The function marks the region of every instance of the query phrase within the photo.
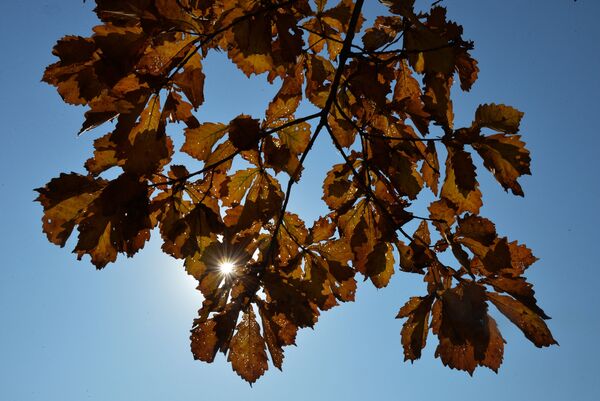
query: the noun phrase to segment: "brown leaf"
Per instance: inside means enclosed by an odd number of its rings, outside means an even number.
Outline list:
[[[437,153],[434,142],[431,141],[427,143],[425,152],[425,156],[424,161],[421,167],[421,172],[423,179],[425,183],[432,191],[436,196],[438,192],[438,187],[440,176],[440,168]]]
[[[229,213],[235,209],[230,209],[225,219],[225,223],[230,227],[234,227],[238,230],[244,230],[255,226],[261,222],[265,224],[275,217],[278,216],[283,202],[283,194],[279,182],[265,171],[262,171],[257,174],[248,191],[246,197],[244,204],[238,213]]]
[[[481,362],[481,366],[485,366],[497,373],[503,361],[504,345],[506,343],[499,330],[496,321],[488,314],[487,319],[489,334],[489,340],[484,360]]]
[[[225,134],[228,130],[229,127],[223,124],[217,123],[205,123],[196,128],[187,128],[185,131],[185,142],[180,150],[199,160],[207,160],[211,152],[213,147]]]
[[[57,245],[64,246],[74,227],[81,222],[86,213],[88,206],[100,195],[101,189],[107,185],[107,181],[102,179],[96,179],[92,177],[72,173],[68,174],[62,174],[57,178],[53,179],[43,187],[35,189],[39,194],[36,200],[44,207],[43,230],[51,242]]]
[[[456,220],[456,216],[455,207],[448,199],[443,198],[436,201],[432,202],[428,208],[430,214],[430,218],[437,221],[433,222],[434,226],[442,233],[445,233],[447,229],[453,225]],[[440,223],[441,220],[444,223]]]
[[[281,370],[284,356],[282,347],[295,344],[295,339],[298,329],[283,313],[274,313],[272,310],[272,304],[263,302],[258,303],[259,312],[261,317],[264,337],[274,366]]]
[[[125,173],[106,185],[98,196],[89,205],[85,214],[79,223],[79,232],[78,241],[74,250],[80,260],[85,254],[90,254],[92,263],[99,269],[103,268],[107,263],[116,261],[117,253],[121,252],[131,256],[141,249],[150,237],[150,231],[153,227],[149,214],[149,195],[150,191],[145,182],[141,182],[135,177]]]
[[[485,255],[482,260],[486,270],[494,273],[511,267],[511,258],[510,251],[506,237],[496,240],[494,244]]]
[[[417,29],[412,29],[405,31],[405,40],[404,45],[409,55],[409,61],[414,70],[419,73],[441,73],[445,75],[451,74],[454,69],[454,52],[447,40],[440,35],[440,33],[424,26]]]
[[[516,109],[505,105],[498,105],[491,103],[493,104],[484,104],[479,106],[476,112],[473,126],[480,128],[485,127],[509,134],[515,134],[519,129],[520,122],[524,114]]]
[[[394,265],[395,261],[391,244],[387,243],[379,242],[375,246],[371,253],[368,256],[366,264],[366,274],[377,288],[382,288],[388,285],[392,275],[394,274]]]
[[[157,40],[155,44],[146,48],[144,53],[137,62],[135,70],[140,75],[151,75],[157,77],[168,74],[173,67],[182,62],[191,48],[193,48],[193,37],[188,35],[183,40],[181,35],[177,35],[175,39],[169,38],[162,41]]]
[[[298,181],[301,175],[302,167],[296,154],[279,140],[271,137],[266,137],[263,143],[262,151],[264,152],[266,166],[273,168],[276,174],[277,173],[284,171],[290,175],[294,181]]]
[[[358,196],[358,189],[350,179],[351,169],[345,164],[333,165],[333,169],[329,171],[323,184],[323,199],[331,210],[338,210],[347,206],[355,201]]]
[[[524,196],[523,190],[517,180],[521,175],[531,175],[529,151],[525,147],[525,143],[521,141],[519,135],[511,135],[498,134],[494,135],[482,137],[471,144],[483,159],[485,167],[492,172],[497,180],[506,191],[511,190],[513,194],[517,195]]]
[[[190,337],[191,341],[191,350],[194,358],[206,362],[213,362],[213,361],[218,349],[218,340],[216,336],[215,328],[216,322],[211,319],[199,324],[191,331],[192,333]]]
[[[335,70],[331,62],[317,55],[309,55],[306,60],[306,78],[307,84],[305,89],[305,93],[308,100],[316,106],[321,108],[325,106],[326,101],[328,97]]]
[[[385,108],[387,101],[386,97],[391,91],[390,83],[395,77],[395,73],[390,67],[361,59],[351,61],[348,67],[349,71],[349,76],[347,80],[347,84],[350,91],[358,99],[364,99],[369,102],[373,102],[380,109]]]
[[[467,282],[462,282],[455,288],[444,291],[442,295],[442,299],[434,304],[432,326],[433,332],[438,335],[440,342],[435,353],[436,357],[440,357],[443,363],[449,367],[466,371],[472,374],[477,366],[487,366],[496,371],[501,364],[502,358],[504,341],[498,331],[494,320],[487,315],[486,293],[484,288],[478,284]]]
[[[93,39],[76,36],[67,36],[58,41],[53,50],[53,54],[61,59],[60,61],[48,66],[45,71],[42,80],[57,87],[59,93],[65,102],[72,104],[85,104],[91,100],[99,94],[104,87],[95,72],[94,67],[97,49]]]
[[[400,242],[398,244],[400,256],[400,265],[402,270],[410,272],[422,272],[423,269],[431,265],[435,261],[435,256],[429,248],[431,242],[429,229],[426,221],[421,221],[418,228],[413,235],[414,241],[411,241],[408,246]]]
[[[261,136],[259,121],[246,115],[240,115],[231,121],[229,125],[229,139],[236,148],[240,150],[246,150],[255,149]]]
[[[487,295],[491,302],[510,320],[524,333],[526,337],[538,347],[543,347],[558,344],[552,335],[546,324],[540,316],[527,307],[522,303],[510,297],[501,295],[493,292],[488,292]]]
[[[523,274],[526,269],[537,260],[537,259],[526,246],[520,245],[515,241],[509,243],[506,237],[495,239],[493,243],[488,247],[478,245],[472,241],[468,247],[478,256],[474,260],[472,266],[480,271],[480,274],[487,276],[497,273],[509,277],[517,277]],[[461,238],[460,242],[465,242]]]
[[[453,82],[452,76],[448,77],[438,73],[434,75],[427,74],[424,79],[425,87],[425,92],[422,98],[425,106],[424,110],[441,125],[451,128],[453,127],[454,118],[453,105],[450,95]]]
[[[241,152],[228,140],[226,140],[218,145],[208,156],[205,161],[205,168],[210,167],[213,171],[220,172],[226,172],[231,168],[232,164],[232,158]]]
[[[530,309],[539,316],[544,319],[551,319],[545,313],[537,304],[532,284],[528,283],[524,277],[514,277],[500,276],[498,277],[488,277],[482,282],[493,286],[496,291],[504,292],[510,295]]]
[[[356,129],[352,122],[348,121],[340,112],[336,107],[328,116],[328,123],[331,129],[333,135],[341,146],[347,148],[351,147],[355,141],[357,133]]]
[[[177,92],[171,91],[168,95],[163,108],[163,119],[178,122],[184,122],[188,128],[195,128],[199,127],[199,123],[192,113],[192,105],[182,99],[182,97]]]
[[[240,170],[230,176],[224,181],[220,192],[221,200],[225,206],[233,206],[239,204],[242,200],[250,187],[256,179],[260,170],[257,168],[248,168],[250,169]]]
[[[353,264],[355,269],[371,280],[378,289],[386,286],[394,272],[394,260],[392,248],[389,242],[393,240],[392,222],[380,214],[378,210],[366,200],[361,200],[355,207],[341,216],[338,222],[339,227],[342,232],[342,237],[349,241],[350,247],[353,253]]]
[[[470,154],[461,149],[453,147],[448,147],[448,156],[446,162],[446,175],[444,183],[441,190],[441,196],[449,200],[455,205],[457,214],[461,214],[465,211],[469,211],[476,214],[482,205],[481,194],[476,177],[475,169]]]
[[[335,232],[336,225],[327,217],[321,217],[316,220],[313,226],[310,230],[309,238],[308,242],[318,242],[330,239]]]
[[[271,357],[272,362],[274,366],[281,370],[284,357],[282,346],[284,345],[280,340],[278,335],[280,327],[272,319],[272,317],[264,307],[259,307],[259,311],[261,318],[264,338]]]
[[[229,52],[230,59],[248,76],[252,74],[260,74],[270,70],[273,66],[273,60],[271,54],[271,20],[262,16],[245,19],[235,24],[230,42],[234,42],[237,46],[231,46]]]
[[[402,327],[401,334],[402,344],[404,349],[405,361],[409,360],[413,361],[420,358],[422,349],[425,348],[427,336],[429,328],[429,316],[434,297],[430,296],[424,297],[413,297],[401,308],[396,318],[408,318]]]
[[[298,63],[298,65],[295,69],[293,75],[287,75],[284,79],[281,87],[274,98],[269,104],[266,114],[265,127],[275,127],[277,121],[287,121],[293,118],[294,114],[302,99],[302,88],[304,81],[302,63]]]
[[[195,26],[195,22],[192,12],[190,14],[191,4],[186,8],[186,2],[181,2],[177,0],[156,0],[155,4],[158,14],[163,18],[168,19],[170,24],[174,24],[182,29],[188,29]]]
[[[318,307],[305,295],[305,284],[301,279],[289,277],[282,277],[283,272],[279,271],[271,271],[267,270],[263,276],[264,290],[270,303],[273,308],[273,313],[281,313],[291,324],[289,328],[295,339],[295,331],[291,329],[299,327],[313,327],[318,320],[319,312]]]
[[[253,311],[250,307],[247,312],[245,312],[241,321],[237,327],[237,331],[231,340],[228,359],[231,363],[233,368],[242,378],[250,383],[254,383],[268,368],[266,351],[265,350],[265,342],[260,333],[260,328],[257,322]]]
[[[379,170],[387,177],[393,188],[400,196],[406,196],[410,199],[415,199],[423,186],[423,180],[417,169],[416,159],[411,157],[409,152],[416,150],[411,148],[404,150],[402,145],[403,141],[394,143],[386,139],[382,139],[375,136],[369,139],[370,149],[372,154],[367,158],[370,168],[376,167]],[[395,124],[388,125],[384,123],[379,126],[385,129],[386,137],[413,138],[414,132],[412,130],[398,130],[399,125]]]
[[[326,261],[316,255],[308,255],[304,259],[304,275],[302,278],[302,287],[308,299],[310,299],[320,310],[327,310],[337,305],[331,286],[328,280],[328,267]]]
[[[326,292],[330,291],[337,300],[344,302],[353,301],[355,296],[356,287],[355,272],[349,265],[349,262],[352,258],[352,253],[346,241],[340,240],[334,240],[318,245],[313,248],[319,255],[317,262],[326,273],[326,281],[323,282]]]
[[[191,348],[194,358],[207,362],[212,362],[218,351],[226,352],[229,348],[230,344],[239,314],[239,309],[234,308],[230,308],[216,315],[210,319],[196,319],[191,330]]]
[[[455,57],[456,69],[459,75],[462,90],[469,91],[477,79],[479,70],[477,61],[473,58],[470,55],[467,51],[461,50],[455,50]]]
[[[243,16],[244,12],[241,7],[234,8],[231,17],[227,17],[231,22],[232,28],[227,31],[221,44],[228,52],[229,58],[248,76],[269,71],[270,81],[276,76],[284,76],[287,69],[291,67],[302,52],[303,43],[302,32],[298,27],[298,19],[304,17],[308,7],[301,13],[292,13],[289,7],[296,7],[301,9],[303,1],[299,4],[289,5],[281,8],[287,11],[280,13],[274,12],[271,4],[259,4],[257,8],[265,8],[263,13],[249,14],[244,18],[238,18]]]
[[[508,273],[514,276],[518,276],[523,274],[527,268],[537,261],[539,259],[533,255],[531,250],[524,245],[523,244],[519,245],[516,240],[508,244],[511,256],[511,269]]]
[[[208,244],[216,241],[216,235],[222,232],[223,226],[219,212],[217,201],[209,196],[204,197],[203,202],[192,203],[184,200],[182,193],[177,193],[170,196],[157,197],[152,202],[160,205],[161,211],[160,219],[160,231],[164,242],[162,246],[163,251],[177,258],[184,258],[203,251]]]
[[[327,43],[327,49],[330,60],[335,60],[342,48],[342,36],[339,34],[347,32],[348,25],[353,7],[353,2],[349,0],[341,0],[337,5],[326,10],[322,10],[317,14],[317,18],[313,18],[304,24],[306,28],[310,29],[309,44],[314,47],[316,52],[320,52],[323,48],[323,44]],[[357,24],[360,26],[361,21]]]
[[[362,38],[362,40],[365,50],[372,51],[377,49],[393,41],[402,28],[402,23],[401,18],[394,16],[378,16],[375,20],[373,27],[366,30]]]
[[[182,72],[177,74],[173,78],[175,86],[176,84],[182,90],[195,109],[197,109],[204,101],[204,84],[205,76],[202,70],[202,67],[199,56],[195,57],[192,57],[185,65]]]
[[[89,172],[96,175],[114,166],[121,166],[125,172],[150,178],[170,162],[173,151],[172,141],[165,131],[165,120],[160,109],[160,100],[158,96],[154,96],[145,104],[140,104],[140,109],[127,114],[120,115],[115,130],[103,137],[97,139],[94,143],[95,150],[94,157],[88,160],[85,165]]]
[[[283,217],[281,230],[278,232],[277,243],[278,250],[276,258],[280,261],[283,266],[287,265],[290,261],[298,256],[300,252],[299,244],[304,244],[308,235],[304,222],[298,215],[292,213],[286,212]]]
[[[429,113],[425,111],[425,105],[422,99],[423,94],[419,82],[412,76],[412,72],[403,59],[398,65],[396,72],[396,83],[393,94],[393,109],[408,114],[419,131],[424,135],[429,132]]]
[[[497,236],[494,224],[490,220],[476,215],[467,214],[462,218],[458,218],[458,227],[456,232],[456,236],[463,237],[461,241],[467,245],[478,243],[483,246],[489,246],[493,244]]]
[[[157,95],[151,99],[146,108],[141,115],[139,123],[132,129],[128,136],[128,141],[125,146],[117,146],[116,151],[117,157],[123,161],[123,171],[141,176],[151,176],[157,172],[161,171],[164,166],[170,162],[173,151],[173,147],[171,139],[166,135],[165,128],[161,121],[160,101]]]

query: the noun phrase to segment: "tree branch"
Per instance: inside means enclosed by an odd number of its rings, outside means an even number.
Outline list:
[[[271,239],[268,247],[263,259],[263,263],[258,267],[256,284],[247,290],[247,294],[252,294],[252,296],[247,298],[248,302],[255,297],[261,278],[270,262],[277,243],[277,235],[281,227],[289,201],[292,188],[295,182],[294,178],[300,171],[307,156],[323,128],[328,128],[327,117],[337,95],[337,92],[344,69],[349,56],[352,43],[364,0],[357,0],[353,10],[349,24],[348,32],[344,40],[344,44],[339,56],[339,62],[329,94],[324,106],[320,112],[315,115],[321,118],[311,138],[300,159],[298,167],[288,182],[283,203],[278,217],[271,235]]]

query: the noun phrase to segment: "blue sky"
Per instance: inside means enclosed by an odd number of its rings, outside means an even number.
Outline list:
[[[475,41],[481,76],[470,93],[460,95],[455,103],[456,125],[469,124],[478,103],[492,102],[510,104],[525,112],[521,130],[532,154],[532,176],[524,179],[525,198],[510,197],[481,170],[485,206],[481,214],[494,219],[500,233],[528,244],[540,259],[529,272],[540,304],[553,319],[548,323],[561,346],[537,350],[509,321],[495,314],[507,343],[504,363],[498,375],[482,368],[472,376],[445,368],[433,357],[434,337],[418,362],[404,363],[399,334],[401,322],[393,318],[407,297],[425,292],[419,279],[397,273],[388,288],[378,291],[366,284],[360,287],[356,303],[343,305],[324,314],[314,330],[302,330],[295,347],[287,348],[283,373],[272,368],[252,389],[234,373],[222,355],[212,364],[193,361],[189,348],[189,328],[201,301],[193,280],[182,270],[181,263],[162,254],[159,242],[153,241],[133,259],[123,258],[99,273],[86,259],[79,263],[71,252],[72,241],[63,250],[49,243],[41,232],[41,209],[32,190],[62,172],[81,171],[101,130],[76,138],[84,109],[65,105],[52,87],[39,82],[45,66],[54,61],[50,50],[57,39],[66,34],[88,35],[95,22],[89,2],[56,0],[0,2],[0,47],[4,62],[0,63],[0,111],[3,117],[0,178],[0,251],[3,257],[0,285],[0,400],[113,400],[272,400],[361,400],[371,397],[416,401],[440,398],[447,400],[598,400],[600,350],[596,342],[600,328],[597,254],[600,198],[600,142],[596,120],[600,110],[600,2],[595,0],[507,1],[446,1],[450,16],[464,26],[466,37]],[[240,113],[261,116],[273,90],[262,79],[250,80],[228,66],[223,56],[207,59],[207,101],[198,115],[204,121],[226,121]],[[328,142],[322,141],[308,160],[309,167],[290,207],[310,219],[322,212],[320,183],[325,162],[330,163]],[[374,0],[366,0],[367,14],[375,11]]]

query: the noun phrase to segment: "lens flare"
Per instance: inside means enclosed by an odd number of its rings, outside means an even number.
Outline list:
[[[231,261],[227,260],[223,260],[225,261],[220,262],[219,267],[220,272],[225,275],[230,275],[234,272],[235,268],[235,264]]]

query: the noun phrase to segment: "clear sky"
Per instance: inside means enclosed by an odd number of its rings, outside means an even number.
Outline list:
[[[505,193],[481,170],[485,206],[481,214],[493,218],[500,233],[528,244],[540,259],[527,274],[534,284],[539,302],[552,319],[549,325],[561,346],[538,350],[507,320],[495,313],[507,343],[504,363],[498,375],[480,368],[473,376],[446,368],[432,356],[436,341],[432,336],[421,360],[412,364],[403,362],[399,333],[402,322],[393,318],[409,296],[425,293],[418,279],[397,273],[388,288],[378,291],[366,283],[360,287],[356,301],[323,314],[315,329],[300,331],[296,347],[287,347],[283,373],[272,368],[251,388],[240,379],[220,353],[213,365],[192,360],[188,332],[201,300],[180,262],[163,255],[158,241],[153,241],[133,259],[122,258],[99,273],[86,259],[79,263],[71,252],[72,240],[63,250],[49,243],[41,231],[41,209],[32,190],[62,172],[83,172],[83,162],[91,155],[93,139],[104,132],[100,130],[76,138],[84,109],[65,105],[52,87],[39,82],[45,66],[54,61],[50,51],[56,40],[66,34],[88,35],[95,21],[90,2],[56,0],[0,1],[0,89],[1,136],[0,157],[0,245],[2,272],[0,283],[0,400],[11,401],[246,400],[362,400],[372,398],[402,400],[600,400],[599,336],[600,322],[597,257],[600,197],[600,144],[597,121],[600,109],[600,2],[596,0],[504,1],[444,1],[452,18],[464,26],[466,38],[474,39],[481,73],[472,91],[455,101],[457,124],[469,124],[478,103],[493,102],[513,105],[526,113],[521,129],[532,155],[533,176],[523,179],[526,196],[519,199]],[[207,59],[207,101],[199,113],[203,121],[226,121],[239,113],[261,116],[272,92],[262,78],[248,80],[227,65],[223,56]],[[298,188],[291,207],[310,219],[321,213],[321,171],[331,160],[325,140],[308,159],[310,178]],[[375,10],[375,0],[366,0],[367,15]]]

